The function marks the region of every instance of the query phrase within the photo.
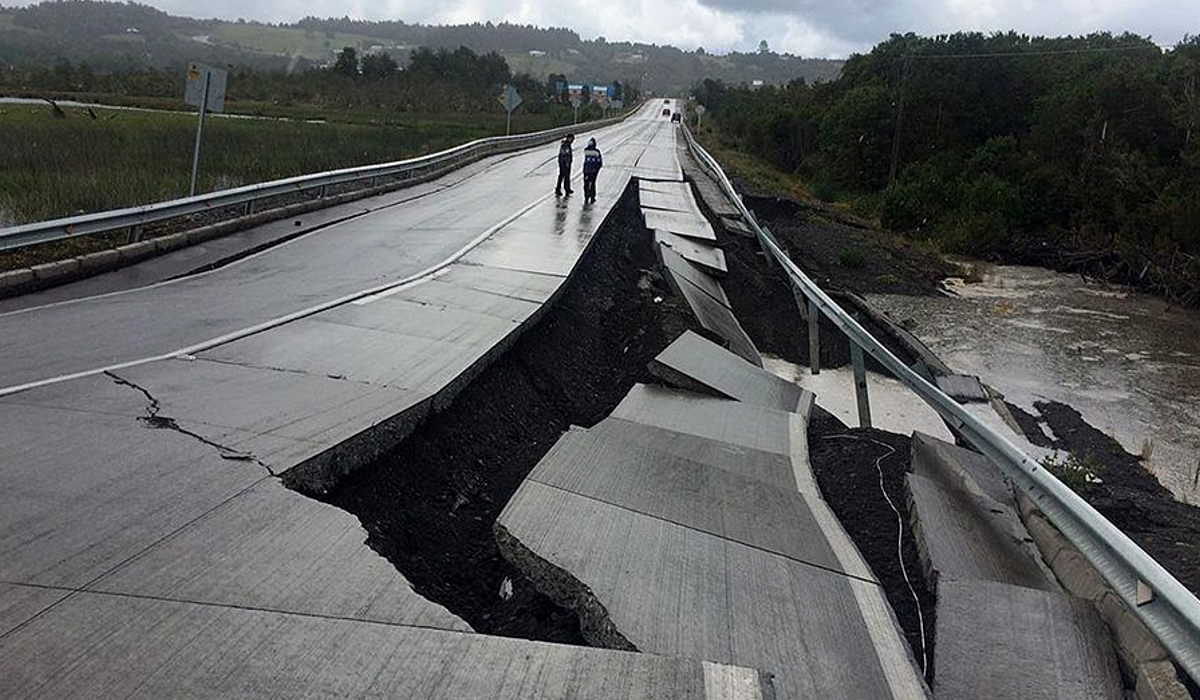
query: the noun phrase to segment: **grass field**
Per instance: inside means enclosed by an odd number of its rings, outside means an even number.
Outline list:
[[[83,109],[66,108],[67,118],[54,118],[48,107],[0,105],[0,226],[43,220],[176,198],[187,194],[197,115],[96,109],[98,119],[92,120]],[[439,150],[476,138],[504,133],[503,115],[390,115],[386,124],[334,122],[319,123],[213,118],[206,121],[199,190],[207,191],[319,171],[395,160]],[[530,131],[555,126],[551,115],[516,115],[513,130]]]
[[[208,38],[214,43],[280,55],[300,55],[313,61],[323,61],[347,46],[361,48],[372,45],[390,46],[393,42],[364,35],[333,32],[329,36],[325,32],[257,24],[240,24],[226,23],[214,29]]]

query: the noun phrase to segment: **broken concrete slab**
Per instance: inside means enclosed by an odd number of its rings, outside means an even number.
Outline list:
[[[736,400],[808,416],[813,402],[813,394],[795,384],[753,365],[722,347],[690,331],[685,331],[651,362],[651,371],[665,381],[686,389],[712,392]]]
[[[674,249],[661,246],[656,246],[656,252],[665,269],[667,282],[677,294],[683,296],[682,284],[685,280],[706,294],[720,305],[726,308],[731,308],[731,304],[722,287],[713,277],[686,260]]]
[[[710,224],[697,214],[690,214],[652,209],[642,209],[645,228],[653,230],[665,230],[679,235],[710,242],[716,242],[716,236]]]
[[[930,479],[914,474],[908,474],[907,485],[914,539],[928,579],[939,583],[944,580],[969,580],[992,581],[1047,590],[1058,590],[1053,578],[1048,574],[1014,514],[995,501],[975,496],[960,489],[943,488]]]
[[[691,189],[687,182],[639,180],[639,192],[650,192],[661,193],[678,198],[686,198],[692,196]]]
[[[666,266],[668,276],[671,280],[671,286],[680,293],[703,328],[724,340],[730,350],[752,364],[762,367],[762,359],[756,347],[738,321],[731,309],[703,287],[695,285],[689,278],[676,274],[677,267]],[[659,246],[664,258],[673,252],[666,248]],[[708,276],[701,271],[695,270],[696,275],[703,277]],[[716,282],[710,280],[712,285],[719,287]],[[691,265],[683,260],[684,265]]]
[[[727,274],[728,270],[724,253],[721,249],[715,246],[709,245],[665,231],[654,231],[656,243],[672,248],[688,261],[700,266],[712,274],[721,275]]]
[[[631,449],[619,431],[610,430],[595,434],[580,427],[567,431],[527,477],[532,481],[618,506],[827,569],[841,571],[840,564],[824,538],[802,495],[793,488],[778,488],[761,481],[737,475],[732,470],[646,450]]]
[[[889,655],[877,648],[871,631],[879,618],[866,622],[854,586],[878,586],[621,507],[526,480],[497,521],[497,537],[502,551],[544,591],[579,612],[585,635],[595,644],[733,663],[748,663],[773,673],[781,697],[816,697],[829,698],[924,697],[924,688],[911,664],[899,669]]]
[[[651,385],[636,384],[613,411],[611,417],[760,451],[790,456],[792,447],[790,436],[792,415],[784,412],[754,405]]]
[[[1015,507],[1012,489],[996,465],[981,454],[914,430],[912,437],[911,458],[913,473],[929,478],[939,483],[956,484],[973,493],[981,492],[1002,504]]]
[[[75,384],[75,400],[102,410],[106,398],[119,405],[130,395],[138,408],[131,416],[34,406],[38,389],[11,398],[25,398],[27,403],[0,402],[0,475],[6,485],[0,515],[0,581],[72,588],[80,588],[268,475],[267,470],[251,461],[223,458],[221,449],[177,429],[156,429],[145,421],[145,399],[135,391],[103,377]]]
[[[700,661],[350,620],[80,592],[18,632],[0,640],[0,696],[17,700],[51,697],[65,700],[120,697],[132,700],[275,697],[284,698],[425,698],[436,700],[483,697],[510,700],[580,697],[609,700],[655,697],[689,700],[747,700],[774,697],[769,676],[754,670]]]
[[[639,204],[644,209],[657,209],[678,212],[697,216],[701,215],[698,205],[691,196],[690,192],[685,190],[686,194],[680,194],[656,191],[652,189],[641,189],[639,193]]]
[[[943,392],[961,403],[974,402],[987,402],[991,399],[988,393],[977,376],[955,374],[936,377],[936,384]]]
[[[366,546],[367,534],[351,514],[291,491],[272,478],[259,483],[227,501],[89,586],[88,590],[304,614],[469,631],[471,627],[441,606],[417,594],[392,564]]]
[[[587,430],[592,434],[612,437],[624,441],[627,452],[639,459],[646,458],[672,457],[700,463],[713,468],[723,469],[737,475],[763,482],[778,488],[795,490],[797,486],[789,455],[757,450],[616,418],[609,417]]]
[[[950,700],[986,698],[1031,700],[1123,699],[1116,659],[1100,621],[1088,603],[1061,594],[989,581],[943,581],[938,587],[935,698]]]

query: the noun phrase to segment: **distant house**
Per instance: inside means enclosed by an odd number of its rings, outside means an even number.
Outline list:
[[[537,50],[529,50],[528,55],[535,57],[541,57],[547,55],[547,51]]]
[[[140,34],[140,30],[138,28],[134,27],[129,27],[125,29],[125,33],[128,34]]]
[[[760,79],[756,79],[751,81],[751,89],[758,89],[764,86],[764,81]]]

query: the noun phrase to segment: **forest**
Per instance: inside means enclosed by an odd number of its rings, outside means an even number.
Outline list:
[[[867,53],[849,58],[838,81],[814,85],[802,80],[760,90],[706,79],[695,87],[696,97],[718,124],[721,137],[740,149],[804,180],[815,197],[841,203],[906,236],[933,242],[944,250],[1010,261],[1029,262],[1137,283],[1190,306],[1200,304],[1200,73],[1200,39],[1192,37],[1167,50],[1140,36],[1103,34],[1051,39],[1014,34],[962,33],[936,37],[896,34]]]

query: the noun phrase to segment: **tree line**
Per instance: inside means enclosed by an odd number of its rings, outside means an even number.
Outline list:
[[[1190,305],[1200,303],[1200,39],[1190,37],[1168,51],[1139,36],[1102,34],[1052,39],[1005,33],[990,35],[962,33],[936,37],[895,35],[866,54],[851,57],[838,80],[814,86],[798,80],[778,88],[754,89],[707,80],[696,86],[696,94],[734,145],[806,180],[819,198],[848,200],[879,219],[884,226],[913,237],[934,240],[947,250],[1099,273],[1144,284]]]
[[[352,47],[345,47],[331,68],[312,67],[292,73],[231,67],[227,100],[321,107],[343,109],[363,108],[404,113],[474,113],[499,111],[497,99],[502,85],[512,84],[523,97],[522,112],[545,113],[555,109],[567,112],[556,86],[526,75],[513,73],[502,56],[494,52],[480,55],[463,46],[455,50],[417,48],[406,57],[402,70],[400,62],[386,52],[361,55]],[[54,64],[13,67],[0,72],[0,91],[17,94],[94,94],[181,99],[185,74],[177,69],[139,68],[104,71],[93,70],[88,64],[61,59]],[[581,119],[599,117],[600,107],[592,106],[581,111]],[[626,97],[636,98],[636,90],[629,89]]]

